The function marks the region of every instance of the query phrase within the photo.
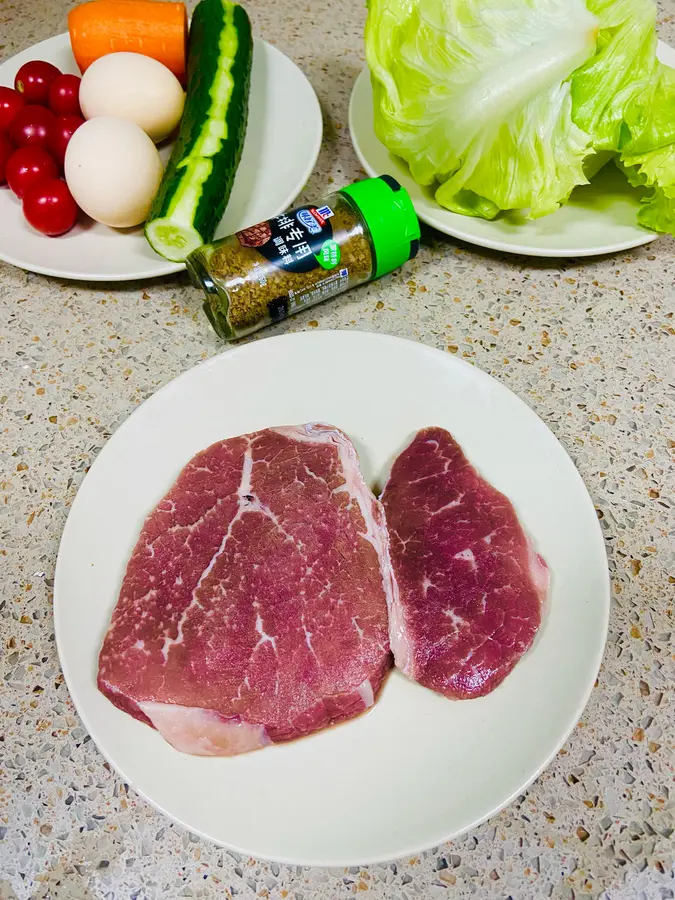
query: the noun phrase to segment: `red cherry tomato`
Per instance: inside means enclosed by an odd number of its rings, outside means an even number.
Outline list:
[[[26,219],[35,229],[48,236],[59,236],[70,230],[76,222],[78,208],[65,182],[57,178],[44,178],[28,190],[23,200],[23,212]]]
[[[0,85],[0,131],[7,131],[15,115],[25,104],[25,100],[23,96],[11,88]]]
[[[6,179],[9,186],[18,198],[23,198],[30,188],[44,178],[56,178],[58,174],[58,168],[57,164],[47,151],[40,147],[28,146],[15,150],[8,160],[6,168]]]
[[[14,84],[15,89],[23,95],[28,104],[46,104],[49,99],[49,90],[52,83],[61,73],[59,69],[50,63],[39,60],[33,60],[24,64],[17,73]]]
[[[79,92],[81,79],[77,76],[70,74],[60,74],[51,84],[49,91],[49,106],[57,116],[82,116],[79,100]]]
[[[0,132],[0,185],[4,184],[7,179],[7,169],[8,163],[15,150],[14,146],[8,136],[5,132]]]
[[[11,124],[8,135],[17,146],[35,145],[47,148],[56,120],[54,114],[47,108],[40,106],[26,106],[18,111]]]
[[[60,165],[63,166],[67,146],[74,132],[84,123],[84,119],[79,116],[71,115],[58,117],[50,133],[49,150]]]

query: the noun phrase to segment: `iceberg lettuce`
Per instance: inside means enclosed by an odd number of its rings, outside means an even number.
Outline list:
[[[417,183],[434,187],[438,202],[452,211],[491,219],[504,210],[516,209],[532,217],[546,215],[565,202],[574,187],[587,182],[586,173],[598,168],[594,162],[614,155],[634,183],[649,186],[639,221],[648,227],[675,232],[675,73],[657,62],[654,0],[370,0],[365,36],[366,52],[373,87],[375,128],[378,138],[393,153],[405,159]]]

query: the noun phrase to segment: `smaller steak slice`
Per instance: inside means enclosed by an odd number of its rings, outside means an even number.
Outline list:
[[[311,424],[268,429],[216,443],[191,459],[173,487],[147,519],[131,557],[99,659],[98,687],[115,705],[157,729],[177,749],[199,755],[232,755],[304,735],[356,715],[370,706],[392,661],[388,643],[387,607],[392,592],[383,509],[364,482],[353,445],[345,434],[332,426]]]
[[[548,589],[549,577],[547,565],[524,533],[510,501],[477,474],[450,433],[438,427],[422,429],[394,463],[382,496],[390,539],[390,551],[397,592],[390,609],[390,641],[397,666],[412,679],[451,698],[466,699],[487,694],[501,683],[532,643],[541,620],[541,608]]]

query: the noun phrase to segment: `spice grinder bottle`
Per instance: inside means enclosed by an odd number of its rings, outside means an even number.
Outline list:
[[[216,332],[225,340],[234,340],[356,286],[375,279],[393,270],[415,256],[419,248],[420,228],[409,194],[394,178],[386,175],[357,182],[328,196],[314,205],[303,206],[197,249],[187,257],[186,263],[192,282],[205,291],[204,309]]]

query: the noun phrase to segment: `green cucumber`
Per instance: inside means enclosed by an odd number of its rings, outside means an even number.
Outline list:
[[[246,131],[253,45],[250,21],[244,8],[227,0],[201,0],[194,11],[189,34],[186,102],[178,136],[145,227],[146,238],[157,253],[172,261],[183,261],[191,251],[211,240],[229,199],[243,147]]]

